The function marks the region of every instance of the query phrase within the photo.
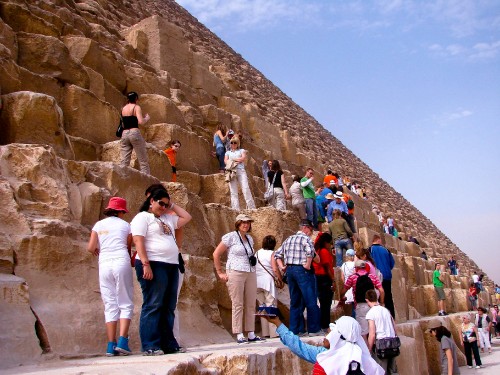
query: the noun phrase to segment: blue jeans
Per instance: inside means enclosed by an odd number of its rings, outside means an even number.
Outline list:
[[[290,296],[290,330],[297,335],[301,330],[301,323],[304,305],[307,310],[307,331],[313,333],[320,331],[320,311],[317,302],[317,293],[315,276],[313,271],[307,271],[303,266],[287,266],[287,272],[288,284]]]
[[[166,353],[171,352],[178,348],[179,346],[173,334],[174,314],[177,302],[177,295],[179,272],[178,265],[155,261],[150,261],[150,265],[153,273],[153,280],[147,280],[143,279],[143,267],[140,260],[136,259],[135,266],[137,278],[141,286],[143,297],[143,302],[140,319],[140,336],[143,351],[161,349]]]
[[[453,275],[457,275],[457,268],[452,266],[448,267],[450,268],[450,274]]]
[[[313,198],[306,198],[305,200],[306,208],[307,220],[309,220],[312,224],[315,229],[317,228],[318,224],[318,215],[317,211],[316,200]]]
[[[338,267],[342,266],[343,262],[343,250],[346,250],[354,248],[353,247],[351,240],[347,238],[348,239],[344,239],[336,240],[335,242],[336,262],[336,266]]]
[[[216,150],[216,155],[218,159],[219,163],[219,170],[224,170],[225,168],[225,164],[224,160],[225,156],[225,149],[222,147],[217,147]]]

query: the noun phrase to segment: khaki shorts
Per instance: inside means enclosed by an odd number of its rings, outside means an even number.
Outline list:
[[[434,286],[437,296],[438,301],[443,300],[445,300],[445,296],[444,289],[445,288],[441,287]]]

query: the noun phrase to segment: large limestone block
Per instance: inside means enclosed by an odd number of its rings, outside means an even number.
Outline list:
[[[0,202],[2,209],[0,212],[0,227],[2,228],[2,232],[16,235],[26,235],[30,233],[29,223],[26,218],[21,212],[21,210],[15,196],[15,191],[11,186],[7,180],[8,176],[3,174],[5,169],[0,169],[1,174],[0,181]],[[10,248],[10,245],[5,244],[1,247],[5,249]],[[0,156],[3,150],[0,147]]]
[[[4,21],[0,19],[0,45],[2,45],[9,51],[8,55],[12,60],[17,61],[18,49],[16,33],[12,29],[9,25],[7,25]]]
[[[182,112],[183,116],[185,122],[188,127],[195,128],[197,127],[202,128],[203,126],[203,118],[198,108],[190,105],[186,106],[182,105],[177,108]]]
[[[107,81],[105,80],[103,81],[104,85],[104,91],[105,101],[112,105],[115,108],[120,111],[121,111],[122,107],[127,103],[125,96],[112,85]]]
[[[201,187],[200,196],[205,203],[214,203],[219,204],[230,207],[230,199],[229,184],[224,180],[224,175],[220,174],[213,174],[209,175],[200,175]],[[241,205],[241,199],[240,201],[240,207],[245,207],[245,205]]]
[[[74,159],[82,161],[96,161],[101,159],[102,146],[99,144],[90,141],[80,137],[76,137],[68,135],[67,134],[67,138],[71,144],[71,148],[74,154]]]
[[[415,257],[419,257],[421,253],[420,246],[412,242],[409,242],[403,241],[405,246],[406,252],[411,256]]]
[[[150,64],[158,70],[164,70],[169,72],[178,80],[187,83],[191,83],[191,66],[193,62],[193,54],[190,50],[188,41],[184,36],[184,31],[178,26],[156,15],[145,19],[129,28],[121,31],[125,38],[131,46],[140,46],[144,53],[147,57]],[[137,33],[137,30],[142,31],[142,33]]]
[[[409,313],[408,310],[408,301],[406,279],[402,275],[402,271],[395,267],[392,271],[392,276],[391,288],[393,296],[393,300],[395,308],[396,318],[396,322],[405,322],[408,318]]]
[[[0,174],[9,180],[21,210],[26,210],[31,213],[42,216],[67,220],[71,219],[71,214],[66,186],[70,181],[62,162],[56,155],[52,148],[33,145],[12,144],[0,147]]]
[[[368,248],[372,243],[372,239],[374,234],[378,234],[379,233],[372,230],[367,227],[362,227],[364,228],[359,228],[359,232],[358,233],[359,238],[363,243],[363,247]]]
[[[145,94],[140,96],[140,102],[143,114],[149,114],[151,118],[148,125],[153,124],[165,123],[176,124],[183,127],[185,124],[184,117],[181,111],[176,106],[173,101],[161,95],[153,94]]]
[[[14,274],[14,265],[15,261],[14,256],[15,256],[14,251],[11,240],[8,235],[0,234],[0,274]]]
[[[191,172],[185,171],[178,171],[177,174],[177,182],[181,183],[186,187],[188,191],[196,195],[200,196],[201,188],[201,177],[199,174]]]
[[[281,148],[275,146],[280,143],[280,134],[279,129],[275,126],[269,123],[259,116],[249,118],[247,125],[247,130],[253,140],[253,143],[262,149],[267,150],[272,150],[274,160],[275,159],[280,160],[282,159]]]
[[[76,218],[79,218],[82,225],[92,226],[99,220],[101,211],[103,209],[102,204],[104,198],[103,193],[100,188],[93,184],[88,182],[83,182],[77,185],[78,192],[80,196],[74,198],[75,204],[78,204],[78,210],[77,211],[81,214]],[[80,200],[76,199],[80,197]]]
[[[53,147],[56,152],[61,156],[67,158],[72,158],[73,156],[63,128],[63,116],[62,111],[54,98],[46,95],[25,91],[21,91],[2,96],[4,109],[0,113],[1,118],[0,133],[0,144],[17,143],[26,143],[47,144]]]
[[[427,366],[427,359],[425,353],[425,348],[423,344],[423,340],[420,341],[416,338],[399,335],[401,341],[400,354],[396,360],[398,371],[401,374],[415,374],[428,375],[429,373]]]
[[[37,15],[30,11],[26,5],[22,5],[6,2],[2,2],[0,5],[0,17],[16,31],[22,31],[30,33],[47,35],[49,36],[58,37],[60,34],[56,27]]]
[[[296,145],[291,135],[289,130],[285,129],[286,130],[280,130],[280,147],[283,158],[291,162],[297,163],[296,155],[297,151]]]
[[[198,107],[201,112],[205,125],[213,127],[215,133],[215,127],[219,122],[227,128],[225,129],[231,129],[231,115],[227,112],[220,108],[214,105],[206,105]]]
[[[99,73],[111,84],[118,90],[122,92],[126,89],[126,78],[124,64],[125,61],[115,52],[100,45],[95,41],[91,39],[83,37],[72,37],[65,37],[63,41],[69,50],[72,57],[78,62],[90,68]]]
[[[182,145],[178,152],[176,161],[178,169],[196,173],[215,173],[218,169],[218,163],[216,159],[211,156],[212,145],[202,137],[198,136],[194,133],[185,129],[179,125],[162,123],[148,126],[145,130],[145,135],[146,141],[151,143],[160,150],[166,149],[172,140],[179,140]]]
[[[214,97],[208,94],[205,90],[201,89],[193,89],[190,85],[180,81],[176,81],[176,89],[171,89],[171,99],[177,102],[180,99],[179,94],[183,93],[181,96],[190,104],[198,106],[207,105],[216,105],[218,101]]]
[[[42,351],[38,342],[35,330],[35,325],[36,321],[35,317],[30,309],[30,302],[29,289],[26,281],[22,278],[14,275],[0,274],[0,369],[4,369],[32,362],[39,358]]]
[[[92,69],[88,67],[85,67],[86,70],[89,77],[90,81],[88,89],[98,98],[103,101],[106,101],[105,92],[105,81],[103,76],[99,73]]]
[[[209,70],[210,63],[204,55],[197,53],[193,53],[193,61],[190,72],[191,76],[191,86],[197,89],[201,89],[205,90],[208,94],[216,98],[220,97],[222,92],[223,84],[221,80],[214,74]]]
[[[95,143],[102,144],[116,140],[115,132],[119,122],[119,114],[118,110],[109,104],[98,99],[91,91],[83,89],[75,85],[66,86],[63,105],[65,131],[70,135],[83,138]]]
[[[70,54],[66,46],[58,39],[54,37],[37,34],[23,33],[17,33],[19,50],[18,57],[18,64],[35,73],[47,75],[56,78],[61,81],[70,83],[85,88],[89,88],[89,76],[81,64],[74,60]]]
[[[134,91],[140,95],[147,94],[156,94],[168,97],[170,96],[170,89],[172,85],[172,79],[169,73],[165,71],[161,71],[158,73],[154,73],[141,68],[140,67],[126,66],[125,71],[127,79],[127,85],[126,90],[127,92]]]

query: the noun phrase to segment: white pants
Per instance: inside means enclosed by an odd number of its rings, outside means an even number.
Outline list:
[[[117,321],[120,319],[131,319],[133,315],[133,272],[130,264],[130,260],[118,258],[99,262],[99,278],[101,295],[105,308],[104,314],[106,323]]]
[[[246,201],[247,209],[255,209],[256,207],[249,187],[247,175],[245,169],[236,169],[236,174],[229,183],[231,199],[231,207],[239,212],[240,208],[238,194],[238,182],[241,187],[243,195]]]
[[[286,210],[286,203],[285,199],[284,190],[281,188],[274,188],[273,191],[274,191],[273,206],[273,207],[277,209],[277,210],[284,211]]]
[[[176,308],[174,312],[175,315],[173,329],[173,334],[175,338],[179,344],[180,346],[180,335],[179,320],[178,305],[179,297],[183,282],[184,277],[183,273],[179,272],[178,288],[177,295],[177,303]]]
[[[483,328],[478,328],[479,340],[480,347],[481,349],[485,348],[490,350],[491,348],[491,346],[489,338],[489,331]]]

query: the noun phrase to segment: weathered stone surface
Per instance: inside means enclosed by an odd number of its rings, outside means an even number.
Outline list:
[[[12,3],[4,2],[0,4],[0,15],[4,21],[16,31],[20,31],[58,37],[60,33],[58,31],[55,27],[43,19],[35,15],[24,5],[20,5]]]
[[[185,124],[184,118],[182,113],[173,102],[173,101],[163,96],[154,94],[146,94],[144,95],[140,95],[141,105],[143,115],[149,114],[151,118],[148,125],[162,123],[176,124],[183,127]]]
[[[135,91],[140,95],[147,94],[156,94],[168,97],[170,96],[170,88],[172,84],[172,79],[169,73],[165,71],[160,71],[160,73],[156,74],[138,67],[127,66],[125,69],[125,73],[127,78],[127,85],[126,92]]]
[[[65,45],[58,39],[54,37],[28,33],[18,33],[17,37],[19,49],[18,58],[18,64],[35,73],[47,75],[56,78],[61,81],[76,85],[85,88],[89,88],[89,76],[83,67],[73,59]]]
[[[1,123],[0,144],[17,143],[27,143],[48,144],[54,147],[57,153],[62,156],[68,158],[72,158],[73,156],[63,128],[63,114],[55,99],[47,95],[24,91],[9,94],[3,96],[3,104],[5,109],[0,112]]]
[[[7,25],[4,21],[0,19],[0,44],[4,46],[8,51],[8,56],[15,61],[17,60],[18,48],[17,42],[17,38],[16,34],[9,25]]]
[[[0,369],[17,366],[30,363],[39,358],[42,351],[38,342],[35,331],[35,324],[36,320],[30,309],[30,300],[28,286],[25,280],[20,277],[13,275],[9,275],[0,273],[0,353],[5,353],[1,356]]]

